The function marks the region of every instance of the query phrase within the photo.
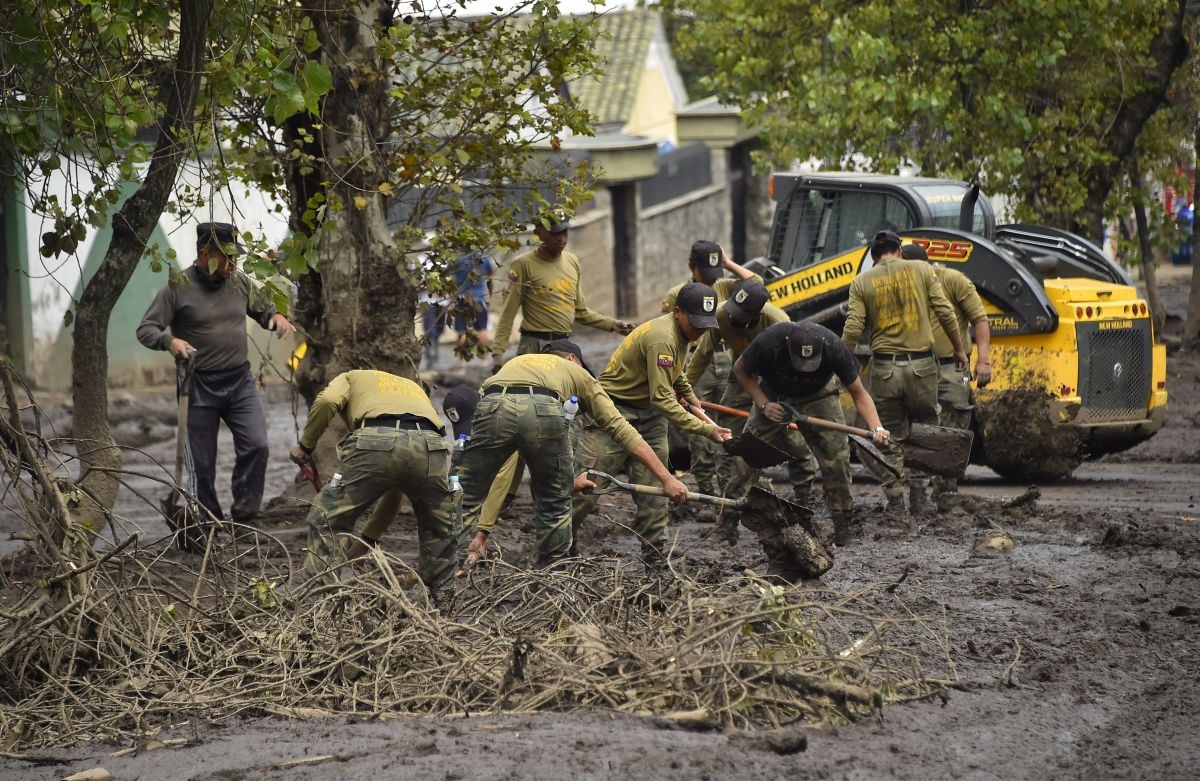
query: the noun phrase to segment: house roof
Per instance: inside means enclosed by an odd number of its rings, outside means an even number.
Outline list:
[[[596,44],[603,70],[599,77],[572,81],[568,88],[573,99],[597,117],[597,125],[624,125],[631,116],[648,53],[658,27],[658,17],[654,12],[642,9],[633,9],[599,14],[596,19],[598,34]]]

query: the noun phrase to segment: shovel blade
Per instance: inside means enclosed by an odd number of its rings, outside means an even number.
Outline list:
[[[904,453],[905,465],[927,473],[953,478],[961,478],[969,462],[973,440],[972,431],[916,423],[910,425],[909,433],[905,440],[898,442]]]
[[[751,468],[760,469],[771,467],[791,460],[791,456],[778,448],[760,439],[749,433],[744,433],[723,442],[723,447],[728,454],[742,458]]]

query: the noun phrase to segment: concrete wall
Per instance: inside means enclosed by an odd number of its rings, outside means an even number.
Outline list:
[[[697,239],[706,239],[729,244],[731,223],[726,161],[724,154],[716,153],[712,155],[713,182],[711,186],[640,212],[640,223],[638,231],[638,317],[643,320],[659,314],[663,295],[672,287],[689,279],[688,259],[691,246]]]

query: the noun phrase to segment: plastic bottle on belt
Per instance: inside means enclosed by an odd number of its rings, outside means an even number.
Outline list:
[[[571,396],[567,401],[563,403],[563,416],[567,422],[571,422],[578,412],[579,408],[578,396]]]
[[[455,444],[455,450],[459,452],[463,451],[467,445],[469,440],[469,436],[466,433],[458,435]]]
[[[449,477],[450,489],[451,493],[457,493],[462,492],[462,488],[459,479],[458,475],[452,475]]]

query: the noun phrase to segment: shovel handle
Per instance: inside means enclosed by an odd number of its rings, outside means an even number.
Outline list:
[[[701,405],[707,409],[744,418],[749,418],[750,412],[712,402],[701,400]],[[788,428],[794,430],[799,430],[799,426],[794,422],[788,422]]]
[[[606,473],[594,470],[588,470],[587,475],[590,480],[604,480],[621,489],[636,494],[667,497],[665,490],[661,487],[627,483],[619,480]],[[742,507],[743,501],[688,491],[687,495],[689,500],[704,503],[730,507]]]

